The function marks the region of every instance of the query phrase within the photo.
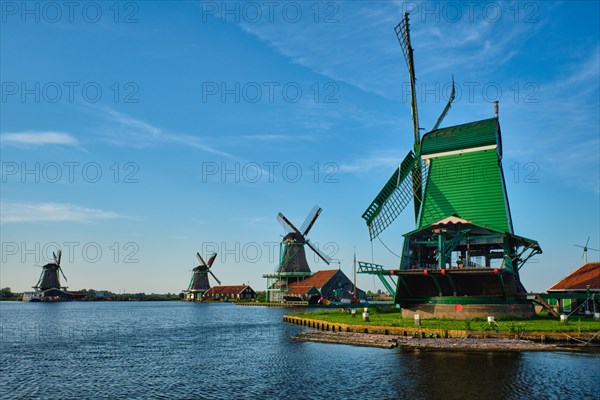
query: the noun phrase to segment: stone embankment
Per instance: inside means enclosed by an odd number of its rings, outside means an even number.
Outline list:
[[[401,347],[458,350],[481,350],[485,351],[494,350],[528,351],[537,350],[544,351],[567,350],[575,350],[600,344],[600,332],[505,332],[432,329],[413,327],[395,327],[336,323],[314,319],[289,316],[283,316],[284,321],[314,329],[314,330],[301,333],[291,339],[298,341],[309,341],[325,343],[334,343],[385,348]]]

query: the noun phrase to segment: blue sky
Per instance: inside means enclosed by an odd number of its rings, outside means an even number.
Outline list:
[[[65,253],[62,264],[72,289],[91,288],[119,291],[177,292],[187,286],[196,251],[220,251],[213,270],[224,284],[250,283],[256,289],[264,289],[262,274],[275,270],[282,230],[275,218],[279,210],[299,226],[315,203],[324,208],[309,237],[351,274],[354,246],[360,259],[395,267],[399,260],[376,240],[372,247],[361,215],[412,145],[406,66],[393,29],[405,11],[410,11],[422,128],[430,130],[444,106],[452,74],[457,84],[457,98],[443,125],[447,126],[493,117],[493,100],[499,100],[504,150],[503,162],[515,233],[538,240],[545,252],[521,271],[527,290],[542,291],[582,263],[580,250],[572,245],[590,240],[590,247],[600,248],[600,30],[598,2],[441,2],[340,2],[226,2],[131,2],[118,4],[82,2],[71,10],[61,3],[2,2],[0,74],[2,83],[0,122],[2,170],[1,211],[2,261],[1,286],[26,291],[38,279],[39,269],[59,243]],[[384,243],[399,254],[404,233],[414,229],[413,217],[408,211],[380,236]],[[366,290],[382,287],[370,277],[359,276],[359,285]],[[311,256],[309,260],[313,271],[326,266]],[[589,251],[588,260],[598,260],[598,253]]]

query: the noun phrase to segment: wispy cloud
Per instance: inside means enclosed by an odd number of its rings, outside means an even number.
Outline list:
[[[34,203],[12,202],[1,201],[0,206],[0,215],[3,223],[18,223],[23,222],[27,223],[36,222],[91,222],[101,220],[123,218],[123,216],[114,212],[91,208],[65,203]]]
[[[144,148],[166,143],[178,144],[199,149],[203,151],[231,158],[235,158],[230,154],[220,150],[209,144],[205,138],[196,135],[175,133],[156,126],[148,122],[117,111],[109,107],[103,106],[94,108],[107,123],[106,135],[105,140],[111,144],[121,146]]]
[[[599,67],[600,48],[595,37],[575,44],[566,53],[562,51],[560,69],[541,72],[529,67],[530,45],[555,31],[557,4],[540,4],[535,23],[527,23],[523,20],[515,21],[507,4],[501,4],[503,17],[495,21],[478,16],[474,19],[464,16],[458,21],[428,19],[418,12],[411,16],[412,34],[419,89],[431,89],[436,82],[446,83],[454,73],[459,87],[463,92],[461,107],[453,107],[449,121],[462,122],[479,118],[482,109],[491,110],[478,91],[473,101],[467,99],[465,82],[477,82],[479,91],[488,81],[496,83],[504,89],[503,106],[507,116],[510,111],[512,126],[521,134],[510,149],[509,154],[530,151],[527,156],[541,163],[555,175],[566,181],[598,191],[598,157],[588,155],[597,151]],[[302,66],[317,74],[388,99],[396,99],[406,94],[400,90],[407,77],[406,66],[392,28],[402,16],[402,2],[384,2],[375,7],[356,2],[345,4],[336,15],[340,23],[326,24],[303,21],[290,27],[274,24],[248,23],[240,25],[243,30],[264,42],[292,63]],[[400,160],[383,149],[382,153],[374,153],[340,165],[340,173],[360,173],[378,168],[393,168]],[[307,118],[307,121],[326,121],[321,130],[331,131],[338,110],[330,106],[326,111],[306,109],[302,112],[319,114],[320,118]],[[431,111],[432,107],[421,107],[421,122],[437,117],[438,110]],[[514,100],[514,83],[520,83],[520,101]],[[343,111],[344,118],[357,118],[360,114]],[[536,146],[529,149],[521,143],[528,139]],[[523,97],[532,95],[534,89],[533,97],[538,103],[533,104]],[[363,115],[359,123],[369,123],[369,115]],[[533,89],[523,87],[526,83],[534,81]],[[568,153],[557,162],[555,155]],[[576,154],[587,154],[584,162]],[[391,120],[388,114],[387,119],[399,126],[407,126]],[[544,61],[558,56],[550,53]],[[505,119],[503,126],[510,126]],[[578,175],[586,178],[573,179]]]
[[[539,85],[539,102],[525,107],[513,107],[511,113],[515,122],[527,137],[525,140],[536,145],[532,147],[522,145],[523,138],[512,138],[513,144],[510,148],[509,157],[525,159],[529,158],[541,163],[540,168],[545,168],[548,175],[558,177],[570,186],[600,194],[600,173],[598,169],[600,162],[600,141],[597,134],[600,129],[599,117],[600,101],[598,94],[600,79],[598,72],[600,65],[600,46],[596,45],[596,49],[586,56],[578,59],[576,65],[568,65],[559,71],[561,79],[551,79]]]
[[[291,26],[265,23],[241,23],[241,29],[267,43],[276,51],[294,63],[338,82],[343,82],[367,92],[377,94],[387,98],[398,98],[399,80],[407,80],[406,66],[393,29],[402,16],[402,2],[378,2],[376,9],[367,2],[346,2],[336,15],[341,23],[314,23],[308,19]],[[423,82],[439,80],[441,75],[448,79],[452,73],[460,73],[465,80],[491,79],[490,75],[518,55],[525,42],[545,27],[544,20],[534,24],[517,24],[507,17],[495,22],[481,18],[473,19],[465,17],[456,22],[443,18],[439,22],[430,19],[423,21],[423,16],[417,13],[412,20],[413,43],[418,77]]]
[[[296,135],[274,134],[260,134],[256,135],[242,135],[243,139],[254,141],[269,142],[275,142],[310,141],[316,141],[318,138],[312,135]]]
[[[351,162],[345,163],[339,165],[339,173],[366,173],[378,168],[389,169],[391,175],[395,167],[397,167],[402,160],[399,157],[395,156],[371,155]]]
[[[0,135],[0,140],[2,144],[24,147],[39,146],[54,145],[58,145],[79,147],[79,143],[77,139],[68,133],[51,131],[25,131],[21,132],[11,132]]]

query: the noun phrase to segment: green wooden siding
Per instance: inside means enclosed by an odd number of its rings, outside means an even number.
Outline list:
[[[477,225],[501,232],[512,232],[508,208],[498,155],[495,150],[486,150],[431,158],[429,173],[425,190],[425,194],[420,216],[419,229],[452,215],[468,220]]]
[[[446,152],[473,148],[498,144],[499,138],[497,134],[498,130],[498,121],[496,117],[484,120],[440,129],[425,134],[422,139],[421,152],[422,155],[434,154]]]

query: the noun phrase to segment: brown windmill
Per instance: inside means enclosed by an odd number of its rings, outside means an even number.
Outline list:
[[[187,301],[202,301],[204,293],[211,288],[208,275],[210,273],[220,286],[221,282],[214,274],[211,269],[218,253],[213,253],[206,263],[199,252],[196,255],[199,262],[199,265],[192,270],[193,272],[188,289],[184,291],[184,299]]]

